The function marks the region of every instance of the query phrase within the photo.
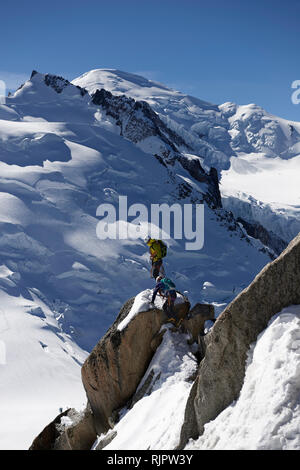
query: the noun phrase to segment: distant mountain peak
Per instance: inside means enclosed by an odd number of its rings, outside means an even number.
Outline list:
[[[26,84],[32,84],[37,85],[44,84],[55,91],[55,92],[59,94],[63,92],[66,88],[77,89],[80,93],[82,97],[89,92],[78,85],[74,85],[68,80],[63,77],[54,74],[46,73],[46,74],[33,70],[29,80],[20,86],[17,92],[23,89]]]

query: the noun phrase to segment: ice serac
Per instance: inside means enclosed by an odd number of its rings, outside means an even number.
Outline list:
[[[252,283],[229,304],[218,318],[213,329],[205,338],[205,356],[200,364],[197,377],[191,391],[186,408],[184,424],[182,429],[180,447],[183,448],[189,438],[195,438],[203,433],[205,424],[214,419],[228,406],[237,399],[244,380],[247,352],[251,344],[266,327],[271,317],[282,309],[291,305],[299,305],[300,299],[300,232],[277,259],[267,265],[255,278]]]

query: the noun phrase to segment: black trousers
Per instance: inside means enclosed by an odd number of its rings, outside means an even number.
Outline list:
[[[152,277],[155,279],[159,276],[160,268],[162,264],[162,259],[156,261],[152,261],[152,269],[153,267],[152,273]]]
[[[174,290],[168,292],[167,299],[164,303],[163,305],[163,309],[167,316],[170,318],[175,316],[174,303],[177,295],[175,290],[173,291]]]

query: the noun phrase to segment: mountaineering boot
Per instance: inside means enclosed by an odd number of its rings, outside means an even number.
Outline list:
[[[178,328],[180,327],[183,321],[183,318],[179,318],[178,321],[177,321],[175,326]]]
[[[183,324],[182,326],[183,318],[177,319],[173,317],[170,317],[168,320],[168,322],[173,324],[176,329],[180,329],[181,325],[182,327],[183,330]]]

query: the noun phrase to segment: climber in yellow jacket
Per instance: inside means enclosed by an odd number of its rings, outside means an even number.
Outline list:
[[[153,239],[149,236],[145,238],[145,243],[149,246],[150,256],[150,258],[152,265],[150,273],[150,276],[156,279],[160,273],[164,275],[165,275],[165,270],[164,270],[162,258],[166,256],[167,250],[167,248],[165,244],[160,240]]]

